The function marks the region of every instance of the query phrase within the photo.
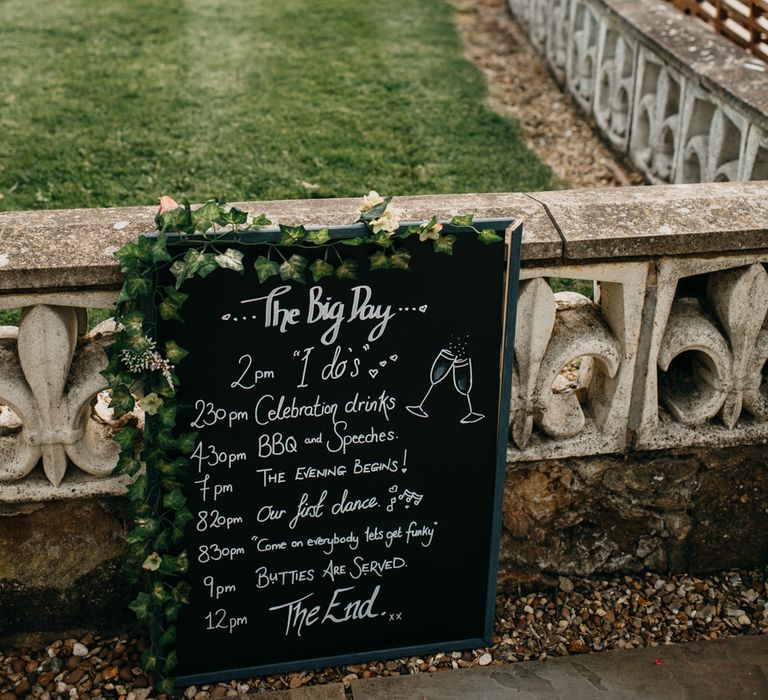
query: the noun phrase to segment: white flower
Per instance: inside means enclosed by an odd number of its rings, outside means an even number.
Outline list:
[[[145,560],[142,566],[143,569],[149,571],[154,571],[158,570],[162,562],[162,558],[158,553],[153,551]]]
[[[423,242],[429,239],[437,240],[442,229],[443,225],[438,223],[426,228],[422,227],[422,228],[419,232],[419,240]]]
[[[371,222],[373,232],[376,233],[383,231],[390,237],[396,232],[400,224],[398,217],[400,213],[392,208],[388,208],[382,215],[381,217]]]
[[[384,198],[379,195],[376,191],[370,191],[367,195],[363,197],[361,211],[366,211],[383,202]]]

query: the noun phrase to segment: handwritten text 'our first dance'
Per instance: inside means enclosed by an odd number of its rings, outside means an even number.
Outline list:
[[[308,288],[308,301],[306,309],[306,317],[302,319],[302,309],[281,303],[280,297],[292,291],[292,286],[284,285],[275,288],[268,295],[256,298],[242,300],[241,304],[264,302],[264,320],[265,328],[278,328],[280,333],[285,333],[291,327],[303,322],[309,325],[321,322],[330,322],[330,326],[323,333],[320,340],[325,345],[335,344],[343,322],[350,323],[356,321],[375,322],[368,335],[368,341],[372,342],[383,336],[389,322],[398,312],[390,305],[371,304],[373,293],[369,286],[361,285],[351,288],[351,299],[346,302],[334,299],[328,295],[323,299],[324,289],[318,285]],[[225,314],[221,320],[238,320],[231,314]],[[426,306],[422,306],[419,310],[426,311]]]

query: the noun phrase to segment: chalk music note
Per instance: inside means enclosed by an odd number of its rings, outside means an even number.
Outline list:
[[[393,512],[395,503],[397,502],[397,496],[393,496],[390,498],[390,502],[387,508],[387,512]],[[398,485],[394,485],[389,488],[389,493],[396,494],[398,490]]]
[[[415,507],[419,505],[423,498],[423,494],[419,494],[411,490],[407,489],[399,495],[399,499],[405,501],[405,506],[407,510],[412,503]]]

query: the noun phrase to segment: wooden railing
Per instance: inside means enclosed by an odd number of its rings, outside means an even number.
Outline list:
[[[768,0],[667,0],[687,14],[703,19],[717,31],[763,60],[768,61]]]

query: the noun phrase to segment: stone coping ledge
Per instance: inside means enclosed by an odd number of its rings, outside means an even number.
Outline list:
[[[473,212],[477,218],[502,217],[518,218],[524,222],[523,261],[529,267],[545,261],[551,263],[707,253],[724,253],[768,248],[768,181],[760,181],[546,192],[439,195],[396,197],[393,203],[403,211],[403,219],[426,219],[434,214],[446,219],[458,213]],[[154,228],[155,207],[0,212],[0,290],[8,292],[108,288],[118,288],[122,277],[113,253],[126,242]],[[335,225],[351,223],[357,219],[360,199],[289,200],[235,203],[239,207],[254,213],[264,212],[276,223]]]

